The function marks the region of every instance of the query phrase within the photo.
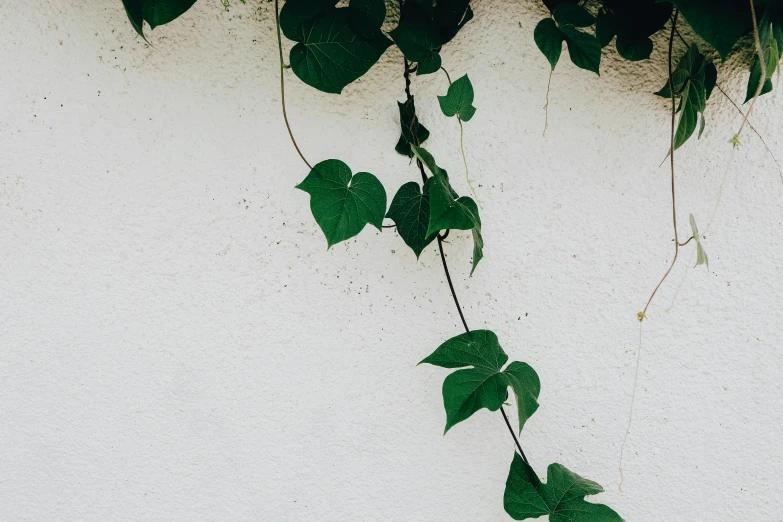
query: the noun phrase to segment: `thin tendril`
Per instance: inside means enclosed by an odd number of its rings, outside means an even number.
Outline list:
[[[280,78],[281,104],[283,116],[291,141],[300,157],[307,166],[308,168],[312,169],[312,165],[306,160],[298,146],[291,129],[287,116],[285,100],[285,90],[284,77],[285,67],[283,58],[281,36],[281,32],[279,18],[279,7],[278,9],[279,0],[275,0],[274,4],[275,10],[275,16],[277,36],[279,56],[280,68]]]

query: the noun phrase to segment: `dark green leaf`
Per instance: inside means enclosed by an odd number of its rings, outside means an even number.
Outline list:
[[[398,153],[409,157],[413,157],[413,153],[410,146],[412,144],[421,144],[428,139],[430,132],[419,121],[415,111],[414,96],[409,100],[404,103],[397,102],[400,115],[401,135],[395,148]]]
[[[296,187],[310,194],[310,207],[313,215],[326,237],[329,247],[339,242],[357,236],[368,223],[381,230],[386,207],[386,193],[380,181],[370,173],[360,172],[353,176],[349,167],[340,160],[330,159],[316,164],[305,179]]]
[[[456,368],[473,367],[453,372],[443,382],[443,396],[447,417],[446,432],[454,425],[468,418],[477,411],[484,408],[494,411],[500,408],[507,396],[507,389],[510,385],[518,399],[519,426],[520,432],[526,421],[538,409],[537,398],[540,391],[540,382],[536,373],[527,364],[515,362],[508,366],[504,372],[500,370],[509,358],[500,346],[496,334],[487,330],[478,330],[452,337],[419,364],[426,363],[446,368]]]
[[[430,185],[430,213],[427,231],[427,236],[442,230],[454,229],[459,230],[472,230],[474,242],[474,251],[471,276],[479,261],[483,258],[483,238],[481,234],[481,223],[478,208],[474,200],[469,197],[459,197],[450,184],[447,172],[443,169],[439,168],[431,154],[423,148],[411,145],[412,150],[416,156],[431,171],[432,177],[427,181]]]
[[[380,29],[385,19],[386,13],[386,8],[384,0],[351,0],[349,6],[350,10],[349,19],[355,31],[366,38],[372,38]]]
[[[534,40],[540,50],[550,63],[552,70],[554,70],[562,51],[562,45],[564,40],[564,36],[553,19],[549,18],[545,18],[538,23],[534,31]]]
[[[759,64],[759,60],[757,55],[754,55],[746,92],[746,98],[743,103],[746,103],[752,99],[755,95],[763,73]],[[765,78],[760,95],[765,94],[773,90],[773,84],[769,78]]]
[[[451,0],[437,2],[434,8],[433,20],[438,29],[441,45],[445,44],[452,40],[462,27],[473,18],[474,14],[469,4],[470,0]]]
[[[596,18],[589,13],[586,9],[575,3],[561,3],[554,7],[552,12],[555,19],[559,25],[572,25],[576,27],[588,27],[596,23]]]
[[[607,46],[617,33],[617,18],[614,13],[602,9],[597,16],[596,31],[596,36],[602,48]]]
[[[449,117],[458,116],[458,118],[465,122],[469,121],[475,113],[476,109],[472,104],[474,99],[474,92],[471,82],[466,74],[453,82],[448,88],[447,95],[443,96],[438,96],[439,103],[443,114]]]
[[[708,62],[705,67],[705,90],[706,98],[708,101],[717,81],[717,71],[716,67],[713,62]]]
[[[337,0],[286,0],[280,11],[280,27],[283,33],[288,39],[296,41],[301,37],[302,28],[302,24],[311,20],[332,10],[337,3]]]
[[[123,0],[123,4],[127,15],[132,25],[138,34],[144,38],[143,29],[143,13],[142,0]]]
[[[425,184],[422,192],[417,182],[408,182],[401,186],[394,197],[386,216],[394,221],[398,232],[407,245],[412,249],[418,258],[425,247],[435,239],[436,234],[427,235],[430,208],[429,201],[429,179]]]
[[[565,38],[571,60],[577,67],[594,72],[599,75],[599,68],[601,56],[601,47],[596,37],[587,33],[577,30],[573,25],[561,25],[560,28]]]
[[[195,3],[195,0],[143,0],[143,18],[149,23],[151,30],[160,25],[163,25],[172,21],[184,13]]]
[[[707,75],[708,63],[705,56],[701,54],[696,44],[692,44],[681,59],[672,75],[674,83],[674,96],[680,98],[679,112],[680,116],[675,135],[675,149],[679,148],[694,132],[699,121],[699,114],[704,112],[706,106],[707,88]],[[669,98],[672,94],[667,80],[667,85],[656,94]]]
[[[350,22],[351,8],[327,8],[324,12],[314,8],[309,11],[317,13],[315,17],[308,18],[297,25],[296,21],[305,18],[303,14],[285,10],[292,4],[286,3],[281,10],[281,27],[287,38],[299,42],[291,49],[290,56],[291,68],[300,79],[309,85],[325,92],[339,94],[345,86],[362,76],[375,64],[391,43],[379,30],[372,37],[367,38],[358,33]]]
[[[717,50],[724,61],[736,42],[752,30],[752,22],[748,3],[736,0],[668,0],[679,8],[681,13],[694,31]]]
[[[409,61],[417,63],[417,75],[434,73],[441,68],[441,58],[439,54],[442,44],[441,38],[438,29],[432,20],[428,18],[424,10],[416,7],[415,4],[405,4],[411,6],[404,9],[399,25],[389,33],[391,37]]]
[[[616,43],[616,47],[619,54],[624,58],[630,61],[639,61],[649,58],[653,48],[653,43],[651,39],[647,37],[628,38],[623,35],[618,35]]]
[[[547,470],[547,483],[543,484],[534,471],[519,455],[515,453],[510,469],[504,496],[504,506],[507,513],[516,520],[521,520],[548,515],[550,522],[623,522],[623,519],[613,510],[604,504],[594,504],[584,500],[585,496],[601,493],[603,489],[599,484],[583,478],[557,463],[550,465]]]

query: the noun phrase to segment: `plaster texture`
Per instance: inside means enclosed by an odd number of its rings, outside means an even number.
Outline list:
[[[392,229],[366,231],[329,251],[302,192],[293,188],[308,173],[289,142],[281,116],[272,3],[234,0],[228,13],[217,0],[201,0],[179,20],[150,32],[147,46],[127,22],[120,2],[0,0],[0,441],[0,521],[242,520],[283,521],[508,521],[501,498],[514,447],[499,414],[482,411],[442,436],[445,418],[439,389],[447,371],[415,364],[461,328],[433,244],[417,260]],[[750,129],[735,153],[727,142],[742,121],[735,108],[717,90],[708,106],[706,135],[676,151],[679,231],[687,238],[689,212],[702,228],[711,266],[692,269],[695,255],[690,244],[653,303],[645,326],[633,422],[625,451],[623,490],[619,491],[618,459],[629,413],[639,335],[637,316],[673,256],[669,179],[667,102],[650,94],[666,82],[665,41],[658,36],[652,62],[633,65],[605,49],[601,77],[574,68],[564,55],[550,83],[548,132],[542,137],[548,65],[533,44],[533,27],[544,14],[538,1],[479,0],[474,19],[442,53],[452,77],[468,72],[475,86],[477,114],[465,127],[465,146],[483,211],[485,258],[470,279],[470,236],[452,231],[446,250],[470,327],[494,329],[512,359],[531,363],[542,379],[541,405],[520,439],[539,475],[555,460],[606,487],[599,497],[630,521],[782,521],[783,297],[783,183],[773,160]],[[367,75],[337,96],[315,92],[288,73],[289,116],[299,143],[310,162],[335,157],[378,176],[390,192],[419,174],[393,149],[399,134],[395,100],[404,100],[401,53],[391,48]],[[412,87],[422,121],[433,133],[427,147],[451,174],[458,191],[465,194],[456,121],[441,116],[435,96],[447,90],[444,76],[415,77]],[[762,98],[751,121],[776,156],[783,160],[783,107],[779,93]],[[718,82],[738,102],[744,97],[745,72],[722,72]]]

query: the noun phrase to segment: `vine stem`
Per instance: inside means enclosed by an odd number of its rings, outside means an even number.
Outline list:
[[[674,38],[676,31],[676,24],[679,11],[676,7],[674,13],[672,20],[672,28],[669,40],[668,55],[668,69],[669,83],[672,103],[671,114],[670,149],[671,183],[672,215],[675,244],[675,252],[674,257],[668,269],[650,296],[643,310],[639,315],[639,322],[643,321],[646,315],[649,306],[657,292],[672,270],[678,258],[680,244],[679,239],[677,225],[676,199],[675,182],[675,136],[676,108],[675,91],[673,81],[672,59]]]
[[[639,317],[639,343],[637,351],[632,393],[627,424],[620,452],[618,467],[620,474],[620,482],[618,488],[621,492],[624,479],[622,466],[623,462],[624,451],[631,428],[640,367],[642,347],[642,334],[643,322],[648,308],[655,295],[672,270],[677,260],[680,245],[677,227],[676,201],[675,194],[675,165],[674,161],[675,145],[676,102],[673,80],[672,61],[673,45],[679,11],[676,7],[672,19],[672,25],[668,49],[668,68],[669,84],[672,103],[671,116],[670,147],[671,184],[673,226],[675,239],[675,254],[671,264],[661,280],[655,288]]]
[[[443,235],[439,234],[436,237],[438,245],[439,253],[443,268],[452,297],[459,316],[466,333],[470,335],[471,331],[466,321],[465,317],[452,281],[443,246],[443,242],[450,232],[447,230]],[[502,405],[501,404],[500,410],[506,425],[513,440],[516,448],[524,462],[530,465],[517,436]],[[404,58],[404,73],[406,100],[412,100],[412,95],[410,91],[410,72],[411,72],[407,58]],[[416,162],[423,180],[426,184],[427,177],[422,162],[417,158]],[[451,79],[445,68],[441,67],[449,82],[451,85]],[[417,146],[420,145],[417,134],[412,133]],[[416,121],[415,107],[412,121]],[[467,176],[467,164],[465,161],[466,174]],[[462,125],[460,120],[460,128],[462,132]],[[463,149],[463,160],[465,158]],[[402,8],[403,0],[400,3]]]
[[[293,135],[289,121],[287,116],[285,100],[285,88],[284,77],[285,67],[283,58],[281,36],[281,32],[279,18],[279,0],[275,0],[274,3],[277,38],[279,55],[280,71],[281,104],[283,116],[288,133],[295,148],[300,157],[310,170],[313,166],[307,161],[300,149]]]
[[[759,80],[759,83],[750,106],[735,137],[737,139],[738,139],[752,111],[755,104],[761,93],[766,76],[766,66],[760,41],[754,4],[753,0],[749,0],[751,15],[753,26],[754,41],[756,50],[759,60],[759,66],[762,76]]]

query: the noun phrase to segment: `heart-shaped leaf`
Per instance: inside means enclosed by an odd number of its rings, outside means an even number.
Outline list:
[[[545,18],[538,23],[534,31],[534,40],[539,49],[549,62],[553,71],[559,60],[562,50],[562,45],[564,40],[564,36],[553,19],[549,18]]]
[[[296,187],[310,194],[310,207],[313,215],[326,237],[329,247],[339,242],[357,236],[368,223],[381,230],[386,207],[386,193],[381,183],[372,173],[360,172],[353,176],[349,167],[340,160],[330,159],[316,164],[305,179]]]
[[[368,16],[363,18],[362,12],[352,8],[334,8],[333,0],[289,0],[280,11],[280,27],[286,37],[298,43],[291,49],[290,56],[291,68],[300,79],[309,85],[324,92],[340,94],[343,88],[366,73],[378,60],[391,43],[378,29],[372,32]],[[361,33],[371,34],[368,38]],[[356,22],[363,19],[366,23]]]
[[[453,82],[449,87],[446,96],[438,96],[439,104],[444,115],[451,117],[457,115],[459,119],[465,122],[469,121],[476,112],[476,108],[472,105],[474,98],[474,91],[471,82],[466,74]]]
[[[427,235],[430,208],[429,199],[429,187],[430,179],[425,183],[422,191],[417,182],[408,182],[401,186],[394,197],[386,216],[394,221],[398,232],[407,245],[412,249],[418,258],[425,247],[435,239],[436,233]]]

